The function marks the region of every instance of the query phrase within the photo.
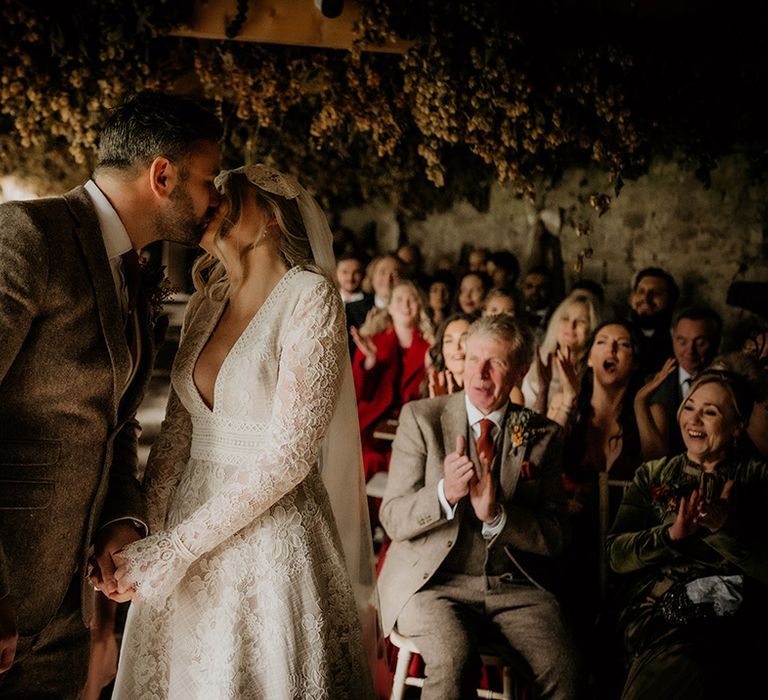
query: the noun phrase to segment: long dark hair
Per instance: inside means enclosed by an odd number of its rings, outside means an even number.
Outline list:
[[[442,347],[444,338],[448,325],[455,321],[463,320],[470,324],[474,321],[474,316],[461,312],[457,312],[447,317],[439,327],[437,331],[434,344],[429,348],[429,355],[432,360],[434,369],[440,371],[445,370],[445,359],[443,355]]]
[[[643,383],[639,361],[640,357],[640,344],[635,330],[630,323],[621,318],[602,322],[592,333],[587,344],[582,360],[584,369],[581,382],[581,388],[577,402],[574,429],[585,430],[587,425],[593,414],[591,402],[594,384],[594,372],[587,364],[591,350],[600,331],[605,327],[611,325],[617,325],[626,330],[629,336],[634,358],[634,365],[624,394],[622,398],[621,407],[617,420],[620,427],[624,448],[640,453],[640,440],[634,410],[634,397]],[[581,455],[586,448],[586,440],[581,440],[577,448]]]

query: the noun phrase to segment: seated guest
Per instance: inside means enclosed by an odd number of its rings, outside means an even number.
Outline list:
[[[478,248],[473,248],[468,252],[467,263],[467,270],[471,272],[485,272],[488,258],[489,258],[490,252],[487,248],[480,247]]]
[[[630,325],[624,321],[608,321],[597,327],[586,350],[587,368],[579,385],[565,384],[562,408],[568,405],[563,469],[566,495],[572,528],[572,540],[565,556],[564,597],[588,648],[593,649],[596,645],[588,642],[592,637],[601,602],[600,567],[601,563],[598,476],[601,472],[609,472],[611,479],[630,480],[641,461],[639,436],[633,409],[634,394],[640,383],[637,340]]]
[[[575,293],[569,296],[557,307],[550,320],[543,343],[534,357],[534,364],[524,378],[522,389],[526,406],[549,417],[562,425],[566,424],[567,416],[561,408],[564,373],[571,368],[578,369],[578,376],[573,380],[578,382],[580,378],[581,362],[590,335],[600,322],[598,310],[592,298]]]
[[[451,305],[456,283],[454,275],[450,272],[443,270],[438,270],[429,281],[427,286],[428,298],[427,314],[432,323],[433,329],[437,330],[451,312]]]
[[[374,259],[368,266],[368,273],[363,283],[363,289],[370,287],[370,295],[359,301],[354,301],[346,305],[345,309],[347,316],[348,325],[359,329],[365,322],[369,316],[375,314],[374,309],[382,311],[387,307],[393,286],[399,280],[401,263],[396,256],[389,254]]]
[[[552,297],[552,277],[550,271],[545,266],[536,266],[529,269],[524,278],[521,287],[527,322],[532,330],[537,341],[542,342],[550,317],[555,302]]]
[[[495,287],[489,291],[484,303],[482,313],[483,316],[490,316],[503,313],[515,317],[518,310],[523,310],[523,305],[520,296],[515,288]],[[512,402],[519,405],[524,405],[525,401],[520,384],[516,384],[513,388],[509,397]]]
[[[640,434],[644,459],[651,459],[683,451],[683,441],[676,425],[676,417],[679,406],[686,396],[694,379],[716,356],[721,339],[722,321],[716,312],[706,307],[687,307],[676,312],[671,329],[674,359],[669,358],[652,380],[639,390],[635,398],[635,411]]]
[[[484,272],[478,271],[465,273],[460,279],[456,302],[457,310],[476,317],[480,315],[485,297],[491,286],[490,278]]]
[[[490,255],[486,263],[486,272],[491,278],[494,287],[516,288],[517,283],[520,271],[519,263],[517,257],[511,252],[507,250],[498,250]]]
[[[679,289],[673,277],[663,269],[652,267],[641,270],[636,276],[629,298],[630,313],[629,319],[635,329],[640,341],[640,354],[643,364],[640,371],[648,377],[659,371],[664,363],[672,354],[672,347],[669,329],[673,311],[679,297]]]
[[[752,389],[754,404],[746,430],[741,436],[739,443],[739,450],[748,456],[764,459],[768,457],[768,367],[764,358],[760,358],[756,351],[730,352],[715,359],[708,368],[735,372],[745,377]]]
[[[431,327],[425,312],[421,293],[412,281],[404,280],[395,284],[385,312],[375,316],[363,325],[359,331],[354,326],[351,330],[356,347],[352,365],[358,404],[358,412],[366,480],[376,472],[386,470],[389,445],[372,437],[376,427],[383,418],[396,418],[403,403],[421,397],[421,385],[425,378],[425,357],[432,340]]]
[[[482,316],[494,315],[505,313],[511,316],[515,317],[518,311],[522,311],[522,303],[515,289],[504,287],[495,287],[488,292],[482,310]]]
[[[424,262],[421,250],[417,244],[413,243],[403,243],[397,250],[396,254],[401,263],[400,276],[415,281],[423,290],[426,286],[427,282],[424,272]]]
[[[742,377],[731,372],[704,371],[694,381],[676,416],[686,452],[642,464],[625,495],[607,541],[611,568],[626,579],[626,590],[618,602],[620,627],[631,662],[622,697],[626,700],[638,698],[753,698],[764,663],[762,646],[754,641],[764,636],[768,563],[768,531],[765,514],[768,509],[768,467],[764,461],[741,457],[735,445],[753,408],[749,385]]]
[[[745,352],[753,353],[758,359],[762,359],[768,357],[768,329],[764,322],[755,325],[752,330],[744,341],[741,349]]]
[[[341,294],[342,299],[345,304],[351,302],[360,301],[368,297],[372,303],[372,295],[367,295],[362,290],[362,282],[364,274],[364,267],[363,262],[360,256],[354,253],[346,253],[337,258],[336,269],[337,284]]]
[[[593,279],[587,278],[580,278],[573,282],[570,293],[579,292],[597,299],[601,303],[605,301],[605,293],[603,285]]]
[[[533,342],[529,330],[505,314],[477,319],[468,330],[463,392],[412,402],[403,407],[393,449],[389,478],[380,517],[392,541],[378,581],[385,635],[397,624],[398,632],[416,640],[424,661],[426,677],[420,697],[424,700],[446,700],[475,697],[479,660],[476,643],[493,630],[528,662],[537,698],[574,698],[576,675],[573,646],[555,597],[547,588],[565,540],[566,515],[561,472],[562,431],[556,424],[508,401],[508,393],[530,364]]]
[[[439,328],[433,345],[428,352],[431,363],[427,372],[427,391],[429,397],[453,393],[463,388],[463,378],[465,359],[465,347],[468,327],[474,319],[470,316],[462,313],[457,313],[448,317]]]
[[[570,294],[574,294],[578,293],[579,295],[592,297],[599,309],[604,310],[605,298],[605,294],[603,286],[599,283],[591,279],[585,278],[580,278],[573,283]]]

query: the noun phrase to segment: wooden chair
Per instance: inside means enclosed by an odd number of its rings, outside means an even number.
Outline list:
[[[513,653],[509,648],[494,644],[490,644],[479,649],[482,665],[502,667],[502,692],[480,688],[477,689],[477,697],[494,700],[515,700],[522,697],[522,689],[518,686],[517,677],[513,672],[512,662],[509,657]],[[397,648],[397,661],[390,700],[402,700],[407,686],[423,688],[424,678],[409,675],[409,669],[413,655],[421,653],[412,639],[404,636],[393,630],[389,638],[391,644]]]
[[[606,538],[610,528],[611,498],[611,489],[620,489],[620,499],[633,482],[628,480],[615,480],[609,479],[609,472],[602,471],[598,474],[599,518],[599,577],[601,597],[604,599],[607,592],[608,562],[606,548]]]

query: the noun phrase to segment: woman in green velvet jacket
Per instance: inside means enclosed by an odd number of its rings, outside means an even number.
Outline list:
[[[622,502],[607,543],[611,568],[623,575],[619,620],[630,662],[622,699],[632,699],[748,697],[736,688],[738,684],[748,685],[758,651],[747,643],[754,628],[764,639],[768,561],[768,464],[739,455],[737,441],[749,419],[752,406],[749,386],[739,374],[712,370],[699,375],[677,414],[686,453],[642,464]]]

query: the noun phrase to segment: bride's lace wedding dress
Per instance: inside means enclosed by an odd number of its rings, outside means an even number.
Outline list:
[[[372,697],[371,682],[361,640],[360,624],[327,494],[317,467],[319,449],[334,410],[347,344],[342,304],[337,290],[323,276],[294,267],[284,275],[224,360],[215,384],[213,408],[206,406],[192,380],[194,364],[222,314],[224,304],[194,296],[188,311],[184,335],[172,372],[172,393],[162,430],[149,459],[147,489],[151,535],[124,550],[141,599],[130,606],[113,698],[131,700],[213,700],[230,698],[355,700]]]

